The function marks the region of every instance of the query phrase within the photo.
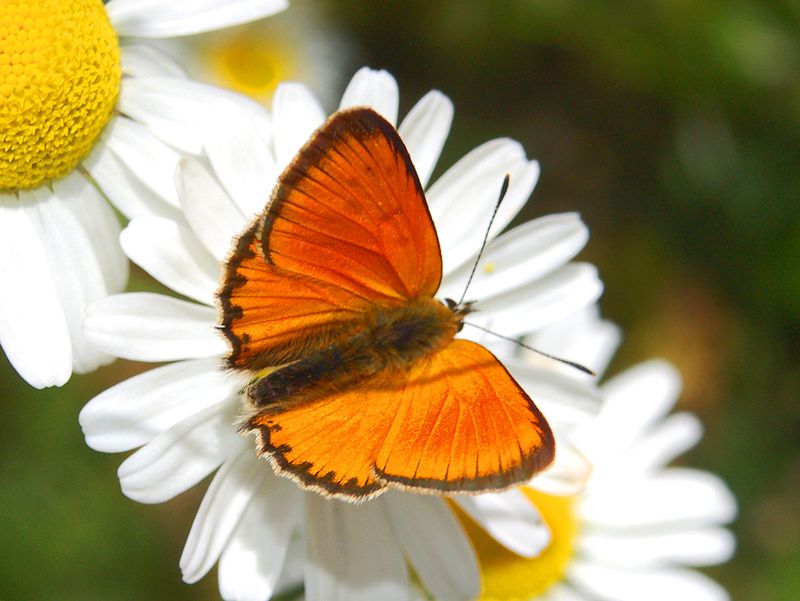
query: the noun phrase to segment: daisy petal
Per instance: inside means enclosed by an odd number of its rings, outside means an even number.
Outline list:
[[[450,130],[454,111],[453,105],[449,98],[440,92],[435,90],[425,95],[409,112],[400,125],[398,131],[408,150],[423,188],[427,185],[443,147]]]
[[[367,106],[373,109],[394,125],[397,121],[399,98],[399,91],[396,81],[392,75],[384,70],[374,70],[363,67],[353,76],[342,97],[339,108],[343,110],[351,107]]]
[[[472,198],[471,194],[464,195],[464,191],[472,191],[476,182],[490,181],[495,192],[494,199],[495,204],[504,177],[510,167],[526,160],[524,149],[518,142],[507,138],[500,138],[486,142],[472,150],[451,167],[431,186],[426,195],[434,221],[438,223],[448,212],[457,213],[464,198]]]
[[[163,77],[183,79],[188,77],[182,67],[167,54],[149,44],[137,43],[133,44],[126,44],[121,46],[121,59],[122,71],[124,75],[130,76],[121,87],[120,94],[124,98],[126,87],[134,83],[138,78]]]
[[[597,525],[634,528],[642,526],[687,523],[715,524],[730,522],[736,515],[736,501],[726,485],[718,477],[703,471],[684,468],[669,468],[656,475],[636,480],[631,483],[615,479],[605,486],[601,485],[599,472],[593,475],[591,487],[582,500],[579,511],[582,518]]]
[[[111,387],[91,400],[81,411],[79,421],[88,446],[101,452],[122,452],[141,446],[179,422],[210,406],[216,405],[232,397],[241,387],[241,383],[219,369],[219,359],[215,357],[175,363],[155,368]]]
[[[288,0],[227,0],[223,2],[216,0],[192,0],[192,2],[174,2],[174,0],[110,0],[105,7],[116,33],[121,36],[159,38],[181,36],[216,30],[253,21],[280,12],[288,6]]]
[[[246,224],[245,216],[237,207],[203,163],[196,159],[188,158],[181,161],[176,177],[180,200],[185,217],[203,244],[219,260],[224,260],[232,246],[234,237],[241,232]]]
[[[529,485],[538,490],[548,494],[560,496],[576,495],[584,489],[592,471],[592,465],[582,453],[569,444],[565,444],[558,447],[554,463],[546,470],[532,479]]]
[[[223,403],[197,412],[159,435],[124,461],[119,467],[118,474],[123,494],[136,501],[143,503],[160,503],[170,499],[194,486],[220,465],[228,457],[248,446],[244,440],[231,428],[239,403]]]
[[[560,433],[568,433],[598,414],[603,399],[591,383],[547,368],[538,368],[512,360],[505,360],[504,364],[515,379],[532,399],[554,429]]]
[[[273,97],[274,143],[274,149],[278,172],[282,171],[290,162],[316,129],[324,123],[325,115],[317,100],[309,90],[303,85],[294,83],[283,83],[278,86]]]
[[[690,449],[698,443],[702,437],[703,428],[699,419],[692,414],[685,412],[671,415],[656,427],[627,453],[621,457],[612,465],[606,466],[606,470],[637,472],[653,471],[664,466],[676,457]]]
[[[254,215],[263,211],[268,202],[278,174],[278,169],[263,135],[253,128],[253,121],[249,114],[230,107],[218,110],[213,125],[207,135],[204,147],[215,173],[230,197],[237,205],[241,213],[248,220]]]
[[[287,479],[267,476],[248,507],[220,557],[218,568],[219,586],[222,598],[227,601],[262,601],[270,598],[274,591],[283,567],[292,532],[301,516],[302,504],[297,486]]]
[[[517,288],[535,280],[563,265],[577,254],[588,239],[588,230],[576,213],[553,215],[536,219],[503,234],[491,242],[485,250],[470,284],[469,293],[471,298],[486,299]],[[474,266],[470,263],[449,274],[438,293],[438,297],[459,298]]]
[[[681,387],[680,375],[674,367],[665,361],[653,360],[638,365],[609,380],[600,389],[606,401],[596,422],[577,435],[579,446],[591,457],[594,464],[598,466],[605,463],[611,463],[633,445],[652,425],[665,416],[674,405],[679,395]]]
[[[144,125],[162,140],[180,149],[193,154],[201,154],[205,140],[206,127],[197,128],[199,123],[212,126],[233,112],[249,122],[248,134],[264,134],[269,125],[269,116],[261,106],[250,100],[214,86],[172,77],[149,77],[130,78],[121,89],[120,98],[117,106],[120,112]]]
[[[148,175],[142,180],[145,186],[174,208],[178,206],[177,194],[175,188],[175,174],[180,156],[177,152],[159,140],[143,125],[123,117],[117,117],[106,124],[107,136],[106,143],[109,149],[127,166],[135,173]]]
[[[636,421],[626,420],[625,427],[635,429],[640,433],[668,413],[676,401],[681,385],[680,375],[672,365],[664,361],[654,360],[637,365],[605,383],[602,388],[604,395],[608,400],[601,416],[610,418],[612,413],[630,416],[630,411],[636,407],[643,407],[642,413],[636,416]],[[642,393],[647,390],[648,403],[641,403]]]
[[[305,560],[304,539],[301,533],[302,526],[299,526],[297,531],[292,535],[285,555],[283,567],[278,580],[275,586],[274,596],[278,596],[282,595],[291,598],[290,592],[294,595],[304,584]],[[298,499],[298,505],[302,508],[302,503]]]
[[[581,263],[569,263],[544,277],[499,296],[477,303],[475,316],[468,316],[468,320],[505,336],[518,337],[565,318],[581,310],[595,302],[601,294],[603,287],[594,266]]]
[[[533,333],[524,340],[526,344],[554,356],[563,357],[592,369],[598,376],[602,375],[620,343],[622,335],[619,326],[600,318],[598,306],[595,304],[565,319]],[[523,350],[524,360],[534,365],[542,365],[546,363],[549,368],[557,367],[561,372],[576,376],[575,370],[567,366],[558,365],[536,353]]]
[[[577,544],[582,556],[601,564],[632,568],[655,567],[665,564],[680,564],[696,567],[714,565],[727,561],[732,556],[735,549],[735,539],[729,531],[722,528],[710,528],[674,531],[655,531],[650,533],[628,532],[623,533],[596,531],[590,528],[579,536]]]
[[[238,525],[242,516],[268,473],[265,464],[253,456],[252,449],[248,448],[224,463],[213,479],[198,510],[179,562],[184,582],[194,583],[204,576],[216,562],[226,545],[232,533]]]
[[[499,493],[489,493],[473,496],[458,495],[451,497],[461,508],[491,536],[498,542],[510,550],[524,557],[534,557],[547,547],[551,539],[550,530],[535,507],[519,489],[512,489]]]
[[[165,361],[216,356],[221,356],[227,352],[227,344],[214,328],[217,317],[213,308],[153,293],[128,293],[109,297],[92,305],[84,325],[86,336],[106,352],[118,357],[142,361]]]
[[[623,601],[673,601],[677,599],[689,599],[693,601],[729,601],[729,594],[714,581],[707,577],[692,570],[670,569],[634,571],[611,568],[581,561],[574,561],[568,568],[569,578],[575,582],[579,587],[604,600]]]
[[[120,243],[129,257],[152,276],[176,292],[208,305],[214,305],[214,292],[218,285],[220,274],[220,267],[216,260],[198,240],[189,228],[172,220],[154,217],[144,217],[132,220],[121,234]]]
[[[10,363],[29,384],[37,388],[62,385],[69,379],[72,369],[72,355],[69,331],[58,297],[49,262],[35,223],[38,219],[38,210],[28,203],[22,202],[14,195],[0,193],[0,297],[0,342]]]
[[[382,504],[371,502],[356,506],[338,501],[326,499],[317,494],[305,495],[306,509],[306,601],[341,601],[406,600],[408,596],[408,576],[403,555],[391,529]]]
[[[175,220],[180,219],[178,209],[170,205],[156,194],[108,148],[107,144],[100,140],[96,145],[90,156],[83,160],[82,164],[94,181],[114,206],[130,219],[140,216],[153,215],[168,217]]]
[[[539,173],[538,163],[526,160],[523,148],[519,143],[509,139],[498,139],[486,143],[475,149],[460,160],[436,181],[426,193],[432,218],[436,226],[443,258],[443,274],[449,274],[466,262],[478,252],[498,199],[505,176],[510,174],[509,189],[497,212],[490,231],[490,239],[502,230],[513,218],[528,199],[538,179]]]
[[[209,107],[207,98],[186,92],[181,84],[191,85],[191,82],[171,78],[141,76],[132,78],[122,86],[117,107],[121,113],[143,124],[161,139],[183,151],[194,154],[200,154],[202,150],[204,129],[197,127],[197,123],[208,124]]]
[[[441,499],[423,495],[411,495],[390,490],[376,501],[386,503],[386,511],[395,534],[404,548],[415,571],[428,591],[437,599],[448,600],[473,599],[479,596],[481,585],[477,560],[474,551],[457,519]]]
[[[122,291],[127,283],[129,271],[128,261],[119,244],[120,224],[113,211],[97,189],[78,172],[73,172],[64,178],[53,182],[54,191],[84,230],[93,249],[93,253],[99,262],[107,293],[117,293]]]
[[[43,187],[26,193],[20,192],[20,202],[31,205],[36,213],[36,219],[32,222],[35,226],[46,253],[70,336],[73,368],[76,372],[85,373],[111,361],[111,357],[100,352],[85,339],[82,324],[89,304],[107,295],[103,271],[87,232],[75,216],[66,206],[64,201],[70,200],[70,193],[74,191],[70,186],[58,186],[52,194]],[[67,198],[62,200],[58,195],[58,191],[67,191]]]

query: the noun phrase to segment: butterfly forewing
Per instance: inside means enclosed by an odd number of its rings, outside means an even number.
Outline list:
[[[418,296],[433,296],[441,280],[441,253],[419,180],[403,143],[394,128],[371,109],[354,109],[338,113],[319,129],[282,174],[265,214],[240,238],[227,264],[225,282],[219,293],[223,316],[223,328],[234,347],[229,359],[230,366],[256,368],[291,361],[356,330],[363,315],[379,307],[398,306]]]

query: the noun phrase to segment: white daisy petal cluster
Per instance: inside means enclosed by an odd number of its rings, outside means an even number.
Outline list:
[[[480,593],[476,556],[453,512],[442,498],[390,491],[358,507],[324,498],[274,475],[267,461],[257,459],[253,442],[235,432],[244,380],[221,367],[228,344],[215,328],[219,318],[213,304],[223,262],[235,238],[265,205],[278,175],[326,115],[307,88],[287,83],[277,89],[271,112],[220,110],[202,142],[204,158],[182,160],[177,176],[179,213],[139,215],[125,229],[120,240],[127,255],[152,276],[189,300],[148,293],[126,293],[95,302],[85,323],[86,337],[109,355],[142,361],[171,362],[113,387],[86,404],[79,418],[89,446],[106,453],[138,449],[118,469],[123,493],[139,502],[165,502],[218,469],[197,513],[180,562],[185,581],[194,583],[218,563],[220,589],[224,600],[267,599],[291,571],[293,550],[301,547],[306,599],[408,599],[411,578],[407,561],[428,592],[441,599],[471,599]],[[505,174],[511,175],[509,192],[492,227],[492,237],[469,295],[487,327],[521,337],[593,304],[603,288],[593,267],[569,262],[588,239],[585,227],[574,213],[544,218],[497,236],[531,195],[540,170],[515,140],[495,139],[468,153],[431,186],[426,187],[451,125],[453,109],[448,98],[435,90],[422,98],[397,127],[422,180],[439,237],[446,271],[440,294],[459,297],[487,226]],[[532,557],[548,545],[550,534],[537,511],[519,491],[452,499],[505,547]],[[559,439],[597,412],[599,398],[592,384],[517,361],[510,369],[546,413]],[[368,105],[396,124],[399,89],[387,72],[362,69],[353,77],[344,94],[339,108]],[[556,467],[540,479],[543,487],[571,491],[586,476],[583,458],[564,450]],[[465,328],[463,333],[492,345],[503,359],[504,345]]]
[[[604,402],[597,416],[578,427],[570,440],[592,467],[583,489],[562,498],[567,514],[544,522],[556,535],[570,540],[561,550],[546,549],[536,559],[511,558],[501,567],[487,553],[479,551],[484,581],[483,599],[495,599],[501,590],[515,598],[548,601],[625,601],[690,599],[694,601],[727,601],[730,595],[712,579],[690,568],[714,565],[729,560],[735,549],[734,537],[725,527],[736,515],[736,501],[722,480],[706,471],[667,465],[698,442],[703,432],[699,420],[689,412],[670,413],[679,398],[681,386],[679,373],[668,362],[653,360],[628,369],[605,382],[599,389]],[[600,319],[596,307],[531,335],[526,341],[543,350],[575,357],[601,375],[611,358],[620,338],[616,326]],[[529,353],[524,360],[541,365],[541,358]],[[562,495],[566,493],[544,489],[547,493]]]
[[[723,527],[736,516],[736,503],[728,488],[717,476],[701,470],[684,467],[666,467],[672,460],[695,445],[702,436],[702,426],[694,415],[687,412],[669,413],[677,401],[681,386],[679,373],[667,362],[654,360],[631,368],[609,380],[600,388],[605,401],[596,421],[576,434],[577,444],[594,468],[577,508],[581,529],[576,548],[576,557],[568,572],[568,581],[588,597],[623,601],[646,598],[655,600],[684,598],[699,601],[721,601],[729,598],[725,590],[706,576],[684,568],[714,565],[731,559],[735,546],[732,534]]]
[[[34,388],[63,385],[74,371],[84,373],[110,361],[112,357],[90,346],[81,331],[87,305],[125,288],[129,263],[118,245],[119,222],[107,199],[128,218],[144,214],[178,214],[178,202],[172,178],[182,151],[199,151],[196,132],[222,93],[186,80],[182,70],[141,38],[179,36],[218,29],[264,17],[286,8],[286,0],[112,0],[105,5],[99,0],[9,0],[3,6],[4,21],[0,27],[6,68],[0,76],[4,99],[0,112],[3,146],[0,155],[0,344],[12,365]],[[230,102],[244,103],[231,94]]]

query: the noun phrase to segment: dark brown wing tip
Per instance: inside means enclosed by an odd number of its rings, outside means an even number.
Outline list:
[[[367,106],[359,106],[341,110],[333,114],[326,123],[319,129],[318,133],[328,134],[332,139],[356,132],[367,139],[379,135],[387,139],[401,157],[409,172],[413,177],[413,181],[420,196],[424,198],[424,191],[409,152],[398,131],[388,120],[375,110]],[[316,139],[318,135],[313,135],[311,142]]]
[[[369,106],[357,106],[340,110],[332,114],[323,125],[316,130],[280,175],[273,190],[256,235],[261,245],[261,251],[266,260],[270,260],[268,244],[269,234],[276,215],[280,212],[284,200],[289,190],[301,179],[305,176],[309,166],[320,160],[337,140],[344,140],[349,135],[356,134],[359,138],[366,140],[379,136],[387,140],[400,157],[412,179],[417,195],[425,200],[424,190],[409,152],[396,128],[385,117]],[[439,249],[438,237],[426,200],[424,203],[436,240],[437,249]]]
[[[263,255],[269,261],[268,243],[269,233],[276,215],[280,212],[283,201],[288,191],[306,174],[308,167],[320,159],[337,140],[343,139],[346,135],[355,133],[366,139],[382,134],[402,156],[414,178],[417,188],[424,197],[420,183],[409,154],[397,131],[388,121],[372,108],[361,106],[341,110],[334,113],[311,136],[279,176],[263,216],[261,224],[256,233],[257,238],[261,241]]]
[[[420,194],[424,197],[424,192],[409,152],[398,131],[386,118],[370,107],[363,106],[346,109],[333,114],[323,130],[339,135],[356,131],[368,138],[376,135],[380,135],[387,139],[402,157],[405,164],[413,175],[413,179]]]
[[[385,135],[389,139],[402,141],[394,126],[378,112],[369,106],[358,106],[341,110],[331,115],[325,125],[319,129],[336,134],[356,132],[366,136],[379,132]]]

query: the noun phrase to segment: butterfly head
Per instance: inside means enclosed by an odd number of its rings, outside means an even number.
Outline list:
[[[457,332],[460,332],[464,325],[463,318],[474,311],[473,306],[476,301],[458,302],[449,298],[445,298],[445,304],[457,320],[458,323]]]

